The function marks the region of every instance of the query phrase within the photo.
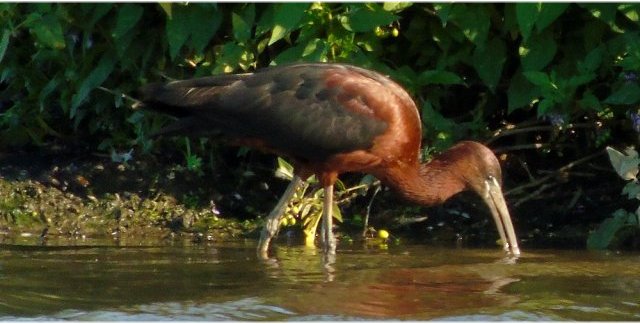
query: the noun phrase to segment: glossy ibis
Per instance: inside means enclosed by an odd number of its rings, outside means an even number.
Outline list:
[[[331,254],[335,252],[335,240],[332,233],[332,207],[333,186],[339,174],[353,171],[370,173],[411,201],[424,205],[432,205],[442,203],[456,193],[469,189],[477,192],[488,206],[494,218],[505,251],[516,255],[520,253],[509,213],[501,189],[501,168],[494,154],[482,144],[469,141],[459,143],[426,164],[421,164],[419,156],[422,134],[420,117],[415,103],[402,87],[387,77],[376,72],[346,64],[305,63],[266,68],[253,73],[212,76],[188,80],[149,84],[140,89],[143,107],[172,115],[178,120],[161,130],[159,134],[183,134],[201,136],[220,136],[237,145],[244,145],[287,156],[294,161],[295,175],[274,209],[269,215],[261,235],[257,254],[266,259],[270,240],[276,235],[281,217],[297,187],[314,173],[324,188],[324,201],[322,239],[325,252]]]

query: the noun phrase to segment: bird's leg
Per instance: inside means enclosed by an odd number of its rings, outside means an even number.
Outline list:
[[[303,181],[298,175],[294,175],[290,183],[274,208],[268,216],[262,230],[257,252],[258,252],[258,257],[262,259],[268,259],[268,249],[271,239],[277,234],[281,219],[289,202],[299,186]]]
[[[328,255],[331,254],[335,254],[336,248],[336,243],[332,228],[333,218],[332,220],[333,198],[333,186],[332,184],[325,187],[324,191],[323,214],[322,215],[323,219],[322,236],[323,251]]]

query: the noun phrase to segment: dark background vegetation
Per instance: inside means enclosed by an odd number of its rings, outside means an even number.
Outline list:
[[[527,246],[584,246],[587,234],[620,207],[635,211],[635,204],[619,194],[624,183],[611,169],[603,149],[607,144],[621,149],[638,141],[640,92],[640,4],[486,3],[479,4],[377,3],[187,4],[83,3],[79,4],[1,3],[0,7],[0,152],[4,157],[37,152],[41,156],[92,157],[101,161],[117,160],[132,149],[133,161],[186,165],[179,177],[209,179],[208,185],[178,198],[206,205],[211,195],[225,215],[251,219],[268,211],[285,183],[273,177],[275,158],[242,148],[232,148],[204,139],[168,138],[152,140],[147,136],[169,122],[166,116],[131,109],[136,88],[147,82],[251,71],[265,66],[304,61],[346,62],[384,72],[403,85],[416,100],[423,119],[425,158],[465,138],[486,142],[503,162],[505,189],[519,235]],[[374,224],[409,229],[420,237],[482,236],[491,241],[495,236],[487,213],[475,197],[462,197],[427,211],[428,221],[403,223],[397,219],[425,214],[425,209],[401,204],[385,190],[373,203]],[[372,193],[352,199],[344,222],[356,228]],[[345,184],[358,184],[362,175],[346,175]],[[231,195],[245,195],[241,204]]]

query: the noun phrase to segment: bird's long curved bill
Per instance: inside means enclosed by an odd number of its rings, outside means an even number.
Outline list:
[[[508,209],[499,182],[494,178],[490,178],[485,182],[487,190],[483,198],[490,209],[498,230],[503,246],[504,250],[514,255],[520,255],[520,250],[518,246],[517,239]]]

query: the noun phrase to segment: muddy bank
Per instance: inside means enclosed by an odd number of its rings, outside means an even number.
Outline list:
[[[110,157],[90,154],[77,158],[71,158],[64,152],[31,152],[0,156],[0,238],[40,236],[44,239],[55,237],[80,238],[111,238],[115,240],[129,239],[190,237],[194,240],[225,240],[256,236],[261,218],[240,220],[226,216],[221,218],[212,196],[206,197],[198,187],[205,180],[176,165],[166,167],[152,159],[115,163]]]
[[[113,162],[111,156],[78,149],[52,149],[0,154],[0,242],[12,243],[16,237],[29,237],[54,242],[56,238],[79,239],[87,238],[134,242],[146,240],[163,240],[218,241],[257,238],[264,217],[274,205],[287,183],[273,177],[274,157],[269,155],[251,154],[241,166],[236,158],[195,172],[184,167],[184,156],[136,155],[126,163]],[[574,179],[558,186],[556,193],[541,200],[531,200],[518,206],[518,196],[507,196],[518,235],[524,248],[546,247],[567,248],[584,248],[588,235],[602,220],[621,207],[633,210],[632,202],[619,194],[623,184],[608,173],[594,177]],[[473,193],[462,194],[439,206],[425,208],[403,202],[391,190],[383,190],[376,197],[371,209],[370,226],[391,231],[393,238],[423,243],[477,245],[488,246],[495,245],[497,232],[486,207]],[[337,233],[358,241],[362,232],[362,219],[372,195],[368,193],[341,207],[346,218],[337,228]],[[299,222],[296,226],[285,229],[281,239],[293,237],[302,241],[302,230]],[[348,183],[357,183],[362,176],[358,174],[340,177]],[[237,157],[236,150],[229,149],[229,156]],[[507,189],[517,184],[507,183]]]

